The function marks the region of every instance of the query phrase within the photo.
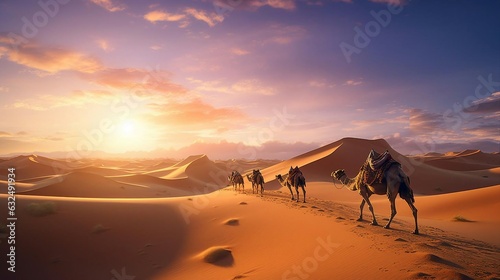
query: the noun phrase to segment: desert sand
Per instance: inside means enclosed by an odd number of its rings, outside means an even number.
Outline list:
[[[7,271],[7,262],[2,260],[0,279],[233,279],[500,279],[500,154],[487,154],[475,149],[441,154],[434,153],[408,157],[397,152],[384,140],[344,139],[285,161],[257,160],[214,161],[203,155],[194,155],[182,160],[115,160],[91,159],[70,162],[33,155],[4,158],[0,161],[0,202],[4,210],[0,211],[0,251],[4,260],[9,250],[7,220],[7,169],[14,167],[16,175],[16,273]],[[360,195],[332,182],[330,172],[343,168],[350,177],[355,176],[372,148],[380,152],[388,150],[410,177],[419,216],[420,235],[412,235],[413,219],[411,211],[403,200],[397,199],[397,214],[390,229],[369,225],[370,213],[365,206],[365,221],[358,221]],[[291,166],[299,166],[307,181],[307,203],[292,201],[290,192],[276,181],[275,175],[286,173]],[[245,191],[234,191],[226,178],[233,169],[245,174],[254,169],[260,169],[266,181],[264,195],[252,194],[251,186],[245,177]],[[384,225],[390,214],[390,205],[385,195],[371,197],[379,224]]]

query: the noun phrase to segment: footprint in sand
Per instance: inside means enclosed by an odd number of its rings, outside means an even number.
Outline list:
[[[233,226],[238,226],[239,224],[239,219],[233,218],[231,219],[229,219],[223,222],[225,223],[222,224],[226,225]]]
[[[247,203],[245,202],[241,202],[238,204],[243,205],[247,205]]]
[[[420,260],[423,262],[430,262],[434,263],[443,264],[453,267],[458,268],[463,268],[463,267],[453,262],[442,258],[434,254],[428,253],[423,253],[422,255],[421,253]]]
[[[223,266],[225,267],[232,266],[234,263],[234,259],[232,253],[232,251],[226,247],[216,246],[207,249],[201,253],[200,252],[199,256],[204,262],[219,266]]]

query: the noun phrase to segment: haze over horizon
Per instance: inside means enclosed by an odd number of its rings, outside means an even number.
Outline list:
[[[288,158],[347,137],[387,140],[390,145],[401,153],[410,154],[480,149],[486,152],[500,152],[500,32],[499,1],[452,1],[429,2],[425,1],[369,0],[317,1],[311,0],[179,1],[65,0],[43,0],[36,2],[0,1],[0,109],[4,117],[0,121],[0,154],[70,152],[85,156],[96,150],[114,154],[130,152],[154,154],[158,151],[196,153],[200,150],[225,152],[233,158]]]

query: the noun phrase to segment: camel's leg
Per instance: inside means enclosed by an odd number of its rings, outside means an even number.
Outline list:
[[[296,189],[297,199],[296,201],[298,202],[300,198],[299,199],[299,195],[298,186],[296,186],[295,189]]]
[[[419,234],[417,218],[417,214],[418,210],[417,209],[414,205],[410,198],[407,198],[405,199],[411,209],[412,210],[415,222],[415,229],[413,233],[415,234]]]
[[[303,193],[304,198],[303,201],[305,204],[306,200],[306,191],[304,186],[301,186]]]
[[[363,221],[363,211],[365,203],[365,202],[364,198],[361,202],[360,207],[360,215],[358,219],[356,220],[359,221]]]
[[[291,200],[294,200],[294,195],[290,185],[287,184],[287,186],[290,192],[292,197]]]
[[[367,193],[366,190],[362,190],[361,193],[361,194],[363,198],[366,202],[368,205],[368,207],[372,214],[373,220],[372,219],[371,225],[378,225],[377,221],[375,216],[373,207],[369,199],[370,195],[370,194]]]
[[[391,210],[391,216],[388,222],[384,227],[384,228],[389,229],[390,227],[390,225],[394,217],[397,213],[396,209],[395,200],[396,197],[393,193],[390,198]],[[396,194],[397,196],[397,193]]]

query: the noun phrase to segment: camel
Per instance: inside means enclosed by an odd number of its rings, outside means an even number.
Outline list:
[[[384,228],[389,229],[392,221],[397,212],[396,211],[395,200],[399,192],[400,197],[406,201],[412,211],[415,222],[415,227],[414,234],[419,234],[417,218],[417,209],[413,204],[415,201],[412,190],[410,186],[410,179],[404,172],[401,167],[400,164],[395,161],[390,162],[382,169],[381,180],[374,180],[370,183],[366,181],[367,176],[365,173],[370,166],[368,160],[361,168],[359,173],[353,178],[349,178],[346,174],[344,168],[331,173],[332,177],[338,180],[349,189],[352,191],[358,190],[363,199],[360,205],[360,215],[358,221],[363,221],[363,210],[365,203],[368,204],[368,207],[372,214],[373,219],[370,225],[378,225],[371,202],[370,203],[369,197],[374,194],[381,195],[387,195],[391,205],[391,216]]]
[[[276,177],[279,182],[282,186],[285,186],[289,189],[292,196],[291,200],[295,200],[293,192],[291,188],[292,186],[295,187],[297,195],[297,203],[299,200],[299,192],[298,188],[301,187],[303,192],[304,199],[303,200],[304,204],[306,201],[306,189],[305,191],[306,183],[305,178],[302,173],[297,166],[294,170],[291,166],[289,173],[285,175],[285,179],[281,174],[276,175]]]
[[[240,189],[241,186],[243,190],[244,193],[244,181],[242,175],[237,171],[232,171],[231,175],[228,176],[228,180],[230,181],[233,186],[234,191],[235,190]]]
[[[264,188],[263,184],[265,183],[262,175],[259,170],[253,170],[251,175],[249,174],[246,175],[248,180],[252,183],[252,193],[259,193],[259,186],[260,184],[260,189],[261,195],[263,195],[264,189]]]

